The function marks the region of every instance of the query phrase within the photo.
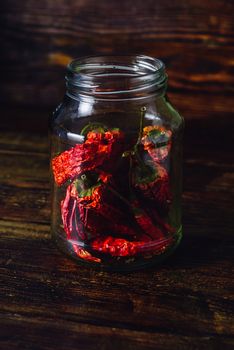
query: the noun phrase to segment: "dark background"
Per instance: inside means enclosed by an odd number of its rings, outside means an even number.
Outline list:
[[[210,1],[206,0],[133,0],[103,0],[99,1],[85,0],[22,0],[1,1],[3,5],[1,30],[3,37],[1,48],[0,62],[3,91],[1,98],[7,109],[17,107],[20,111],[44,109],[52,110],[61,100],[64,90],[64,68],[71,59],[82,55],[120,53],[143,53],[160,58],[166,63],[169,75],[169,90],[171,99],[186,119],[230,119],[234,108],[231,96],[233,92],[234,40],[234,30],[233,1],[217,0]]]
[[[234,349],[233,296],[233,229],[234,208],[233,122],[234,22],[234,2],[222,0],[124,0],[1,0],[1,44],[0,67],[1,71],[0,166],[0,283],[1,350],[25,349],[48,350],[98,349],[149,350],[207,350]],[[50,238],[49,157],[47,131],[47,120],[64,95],[65,66],[73,58],[86,54],[142,53],[160,58],[166,63],[169,76],[169,98],[185,118],[183,217],[184,239],[177,251],[164,265],[127,275],[95,271],[77,266],[57,251]]]

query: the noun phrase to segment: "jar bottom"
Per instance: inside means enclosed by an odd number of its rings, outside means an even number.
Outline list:
[[[78,265],[83,266],[90,267],[99,270],[118,272],[129,272],[144,269],[161,263],[173,253],[178,246],[183,236],[182,231],[182,225],[180,227],[175,234],[174,232],[173,238],[173,242],[163,251],[155,255],[149,254],[145,256],[140,255],[136,256],[120,257],[111,257],[108,262],[95,262],[84,260],[77,256],[69,242],[56,232],[52,232],[52,237],[60,251],[77,263]]]

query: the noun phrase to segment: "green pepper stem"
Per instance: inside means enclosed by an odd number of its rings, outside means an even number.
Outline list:
[[[138,145],[141,141],[143,129],[143,121],[145,114],[146,108],[145,106],[141,108],[140,119],[139,131],[138,138],[137,142],[135,146]]]

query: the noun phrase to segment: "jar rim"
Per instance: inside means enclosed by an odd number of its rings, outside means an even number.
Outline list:
[[[150,92],[154,90],[158,90],[165,86],[167,81],[167,76],[165,72],[165,64],[159,59],[144,55],[91,55],[73,59],[68,65],[66,78],[68,90],[78,89],[80,93],[97,96],[110,95],[130,95],[142,93],[145,94],[145,91]]]
[[[74,74],[81,74],[90,77],[96,76],[89,73],[82,73],[82,71],[76,71],[75,69],[77,65],[81,68],[92,68],[92,67],[97,69],[99,64],[100,69],[102,67],[104,68],[108,66],[114,69],[119,68],[125,69],[127,65],[121,64],[121,61],[124,63],[123,60],[131,60],[135,58],[136,62],[142,60],[144,64],[144,68],[148,68],[151,72],[159,72],[165,69],[165,64],[160,59],[145,55],[90,55],[86,56],[81,56],[83,57],[73,59],[67,66],[68,71],[72,72]],[[148,72],[139,72],[141,76],[145,76],[151,74]],[[113,62],[117,60],[121,60],[117,65]],[[96,59],[97,63],[90,63]],[[109,61],[106,65],[104,65],[104,61]],[[136,67],[138,68],[143,67],[143,64]],[[130,66],[126,68],[130,69]]]

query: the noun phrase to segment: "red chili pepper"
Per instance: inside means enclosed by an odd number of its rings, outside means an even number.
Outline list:
[[[155,200],[162,206],[167,208],[170,203],[172,198],[169,186],[169,178],[166,169],[159,165],[160,164],[155,165],[155,176],[153,180],[151,179],[148,180],[147,177],[143,178],[142,181],[138,181],[134,178],[134,186],[140,190],[144,195],[147,198],[154,200]]]
[[[97,251],[101,253],[108,254],[112,256],[121,257],[134,256],[138,254],[153,254],[153,255],[161,253],[163,251],[171,245],[173,241],[172,237],[155,241],[148,242],[140,241],[129,241],[125,239],[119,238],[115,238],[111,236],[101,237],[94,240],[91,244],[92,249]]]
[[[143,242],[136,242],[138,241],[133,242],[120,238],[115,238],[111,236],[107,236],[109,237],[101,237],[96,239],[91,243],[92,249],[96,250],[100,252],[109,254],[112,256],[132,256],[136,254],[137,252],[137,247],[142,245],[145,243]]]
[[[108,192],[108,197],[107,194],[108,190],[104,184],[100,184],[99,186],[94,188],[90,196],[80,197],[77,193],[77,198],[79,209],[81,214],[81,218],[85,226],[87,226],[88,217],[92,209],[96,214],[100,215],[99,219],[96,225],[97,230],[101,231],[101,228],[99,224],[105,217],[105,225],[106,229],[111,230],[120,234],[125,234],[132,236],[136,234],[135,230],[125,223],[126,222],[126,218],[123,212],[119,208],[109,204],[113,198],[112,194]],[[106,175],[102,175],[106,179]],[[88,228],[91,230],[91,227]]]
[[[161,161],[168,156],[169,153],[171,148],[171,138],[172,134],[171,130],[169,130],[161,126],[148,126],[143,129],[143,133],[141,141],[144,147],[144,150],[148,151],[149,154],[154,161],[155,162],[159,162]]]
[[[61,201],[61,214],[65,233],[66,232],[68,240],[74,236],[75,238],[78,234],[78,237],[83,240],[86,238],[86,233],[85,235],[83,224],[78,219],[79,214],[77,205],[78,205],[76,197],[74,195],[74,190],[73,185],[69,185],[67,188],[65,199]]]
[[[110,166],[111,159],[115,163],[117,154],[121,155],[121,142],[123,135],[118,129],[114,129],[111,131],[107,131],[103,133],[93,132],[88,132],[86,141],[82,144],[79,144],[69,150],[62,153],[56,157],[52,161],[52,166],[55,180],[58,185],[61,185],[69,179],[72,179],[80,174],[94,169],[101,165],[106,161],[107,163],[107,167],[111,167]]]
[[[67,187],[66,195],[65,199],[61,201],[61,213],[64,229],[67,235],[68,239],[74,238],[82,240],[87,240],[92,238],[105,228],[105,223],[100,221],[100,216],[99,218],[93,209],[86,208],[79,203],[79,198],[74,183]]]
[[[88,239],[92,238],[100,234],[100,232],[105,232],[106,228],[106,226],[104,220],[100,220],[100,215],[94,210],[90,208],[86,208],[78,203],[78,220],[80,221],[84,228],[86,233],[86,237],[84,238]]]
[[[169,237],[161,240],[145,243],[144,245],[139,245],[137,249],[139,254],[146,255],[150,254],[151,255],[157,255],[162,253],[163,252],[173,244],[174,239],[173,237]]]
[[[73,244],[73,248],[75,253],[76,253],[78,257],[84,260],[86,260],[92,262],[100,263],[101,261],[101,259],[93,256],[86,250],[82,248],[75,244]]]
[[[136,221],[144,233],[143,236],[144,241],[148,241],[164,239],[165,237],[163,233],[159,227],[151,218],[148,214],[147,211],[142,208],[141,204],[136,197],[132,200],[132,208],[134,215]]]
[[[87,192],[91,195],[81,197],[80,198],[76,188],[75,183],[68,185],[65,199],[61,203],[61,209],[63,225],[68,238],[78,236],[80,239],[85,240],[92,238],[96,235],[101,233],[105,234],[107,230],[117,234],[135,236],[135,230],[125,223],[126,218],[121,210],[108,203],[111,199],[111,193],[109,194],[110,198],[108,200],[105,195],[106,187],[104,183],[100,183]],[[98,177],[107,182],[109,177],[108,174],[103,173]]]
[[[149,235],[151,239],[149,240],[156,240],[163,239],[164,237],[164,235],[160,228],[155,225],[152,221],[150,217],[146,214],[144,213],[140,213],[142,214],[137,214],[136,213],[135,218],[137,222],[146,234]]]

